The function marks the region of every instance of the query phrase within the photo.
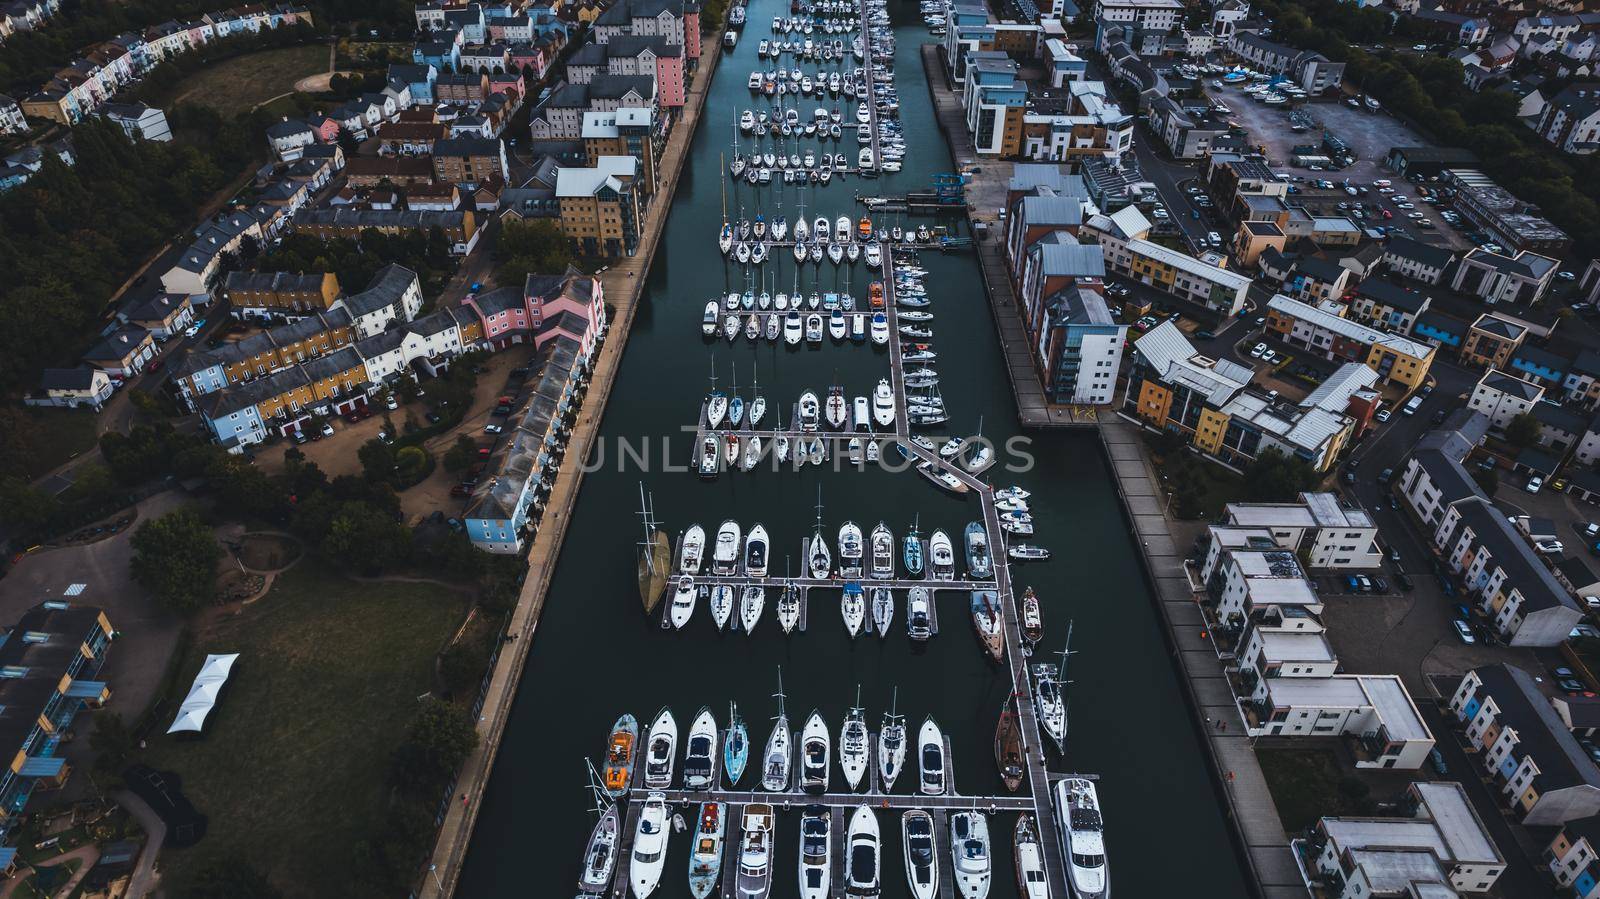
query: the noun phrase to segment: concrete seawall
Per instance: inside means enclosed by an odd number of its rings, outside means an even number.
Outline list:
[[[612,265],[600,278],[611,313],[610,331],[596,358],[588,391],[547,504],[544,516],[528,554],[529,567],[506,631],[513,640],[502,649],[491,673],[478,725],[481,742],[462,767],[455,790],[462,798],[451,801],[417,895],[424,899],[450,896],[455,889],[482,799],[528,655],[584,475],[582,462],[594,444],[624,351],[646,277],[672,206],[677,184],[721,55],[722,32],[704,37],[700,69],[694,75],[683,112],[661,160],[662,179],[650,213],[651,219],[637,254]]]

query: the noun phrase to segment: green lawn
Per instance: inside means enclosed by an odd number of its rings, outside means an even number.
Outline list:
[[[1300,749],[1266,749],[1257,747],[1257,756],[1286,832],[1295,833],[1309,826],[1323,816],[1366,814],[1360,804],[1342,795],[1339,788],[1346,775],[1341,772],[1336,758],[1332,750]]]
[[[360,584],[307,559],[280,579],[267,597],[195,638],[171,703],[180,702],[207,652],[241,652],[228,689],[200,741],[176,741],[156,731],[142,760],[158,768],[180,772],[187,795],[209,818],[209,834],[197,847],[163,853],[166,886],[180,895],[186,878],[211,861],[236,854],[252,862],[290,896],[337,896],[357,845],[378,830],[386,811],[386,768],[391,750],[400,743],[418,697],[434,686],[434,657],[466,610],[461,595],[426,584]]]
[[[31,444],[34,449],[25,463],[29,469],[24,473],[30,479],[40,476],[95,446],[98,439],[95,413],[89,410],[53,409],[29,409],[25,412],[31,425]]]
[[[195,73],[174,85],[160,105],[183,101],[213,108],[224,116],[244,112],[265,101],[293,90],[296,82],[301,78],[327,70],[328,46],[320,44],[309,44],[252,53],[232,58]]]

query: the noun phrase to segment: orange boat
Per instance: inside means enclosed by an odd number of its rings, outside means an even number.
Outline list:
[[[636,755],[636,748],[639,731],[637,720],[630,714],[624,714],[617,721],[610,736],[603,774],[605,788],[610,797],[617,798],[625,794],[630,786]]]
[[[859,239],[866,240],[872,236],[873,230],[871,221],[868,217],[864,216],[859,220],[857,227]]]
[[[882,309],[885,305],[883,282],[874,280],[869,286],[869,297],[871,309]]]

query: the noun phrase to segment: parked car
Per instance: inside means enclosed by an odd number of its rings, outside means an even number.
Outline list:
[[[498,422],[491,421],[486,424],[484,429],[486,433],[494,434],[498,434],[502,432],[502,426]]]
[[[1374,575],[1370,578],[1375,593],[1386,593],[1390,592],[1388,582],[1381,576]]]
[[[1380,408],[1375,417],[1380,422],[1387,422],[1391,419],[1392,414],[1388,408]]]
[[[1447,777],[1448,769],[1442,754],[1436,747],[1429,752],[1429,759],[1432,766],[1438,775]]]
[[[326,422],[322,426],[321,433],[323,437],[333,437],[335,432],[333,427],[330,422]]]
[[[1403,572],[1397,572],[1394,576],[1395,581],[1399,589],[1403,592],[1411,592],[1414,588],[1414,584],[1409,575]]]
[[[1532,494],[1537,494],[1543,486],[1544,481],[1542,476],[1538,475],[1533,475],[1528,480],[1525,487],[1526,491]]]
[[[1545,554],[1550,554],[1561,553],[1564,549],[1564,544],[1558,540],[1544,540],[1535,543],[1535,547],[1538,552]]]
[[[386,398],[385,403],[387,410],[397,410],[399,406],[398,398],[392,393],[389,393]]]
[[[1462,643],[1469,645],[1475,644],[1477,641],[1469,625],[1465,622],[1459,619],[1452,620],[1452,625],[1458,637]]]

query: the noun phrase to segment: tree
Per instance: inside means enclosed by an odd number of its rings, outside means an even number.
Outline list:
[[[446,452],[443,458],[443,464],[446,471],[453,474],[461,472],[470,466],[476,457],[476,444],[471,438],[465,435],[458,435],[457,440],[450,450]]]
[[[496,279],[500,284],[521,285],[529,274],[561,274],[571,263],[570,242],[556,223],[546,218],[528,221],[505,221],[496,242],[493,257],[497,264]]]
[[[368,441],[359,448],[358,457],[361,463],[364,475],[369,481],[389,483],[394,479],[396,462],[396,452],[392,446],[374,438]]]
[[[1293,500],[1299,493],[1313,488],[1319,480],[1317,473],[1306,460],[1288,456],[1275,449],[1269,449],[1261,454],[1244,472],[1244,488],[1249,500],[1259,502],[1283,502]]]
[[[478,743],[479,737],[469,717],[461,709],[436,698],[430,697],[424,701],[410,724],[406,741],[395,752],[390,773],[396,786],[420,795],[430,794],[448,782]]]
[[[121,771],[135,744],[134,735],[118,712],[103,712],[95,716],[93,732],[90,738],[91,748],[97,753],[94,764],[96,770],[105,773]]]
[[[222,552],[211,529],[193,508],[185,508],[141,524],[132,538],[133,555],[131,569],[135,580],[154,593],[165,606],[178,613],[191,612],[214,596],[217,564]]]
[[[1516,447],[1523,448],[1536,444],[1541,431],[1541,425],[1538,419],[1531,413],[1523,413],[1514,417],[1507,425],[1505,429],[1505,437],[1506,441]]]
[[[359,566],[362,571],[370,575],[376,575],[404,560],[410,548],[410,532],[393,517],[363,502],[349,502],[342,505],[329,521],[320,546],[327,557]]]
[[[186,899],[282,899],[282,893],[270,884],[267,878],[242,858],[232,857],[217,860],[201,870],[185,894]]]
[[[431,473],[433,466],[433,459],[423,448],[416,446],[407,446],[400,449],[396,454],[395,478],[398,486],[405,487],[418,483]]]
[[[55,497],[44,491],[36,488],[19,478],[8,478],[0,482],[0,523],[15,527],[25,534],[32,534],[43,530],[60,512],[60,504]]]
[[[1497,490],[1499,482],[1498,471],[1494,469],[1486,469],[1474,467],[1470,476],[1485,494],[1492,497]]]

